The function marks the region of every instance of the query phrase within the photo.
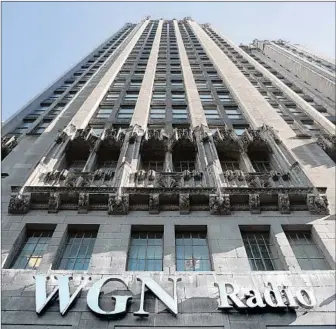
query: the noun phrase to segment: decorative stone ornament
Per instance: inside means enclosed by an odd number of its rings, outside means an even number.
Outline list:
[[[218,215],[222,214],[223,215],[227,215],[231,214],[231,209],[230,198],[229,194],[225,194],[220,196],[216,194],[211,194],[209,197],[209,203],[210,213]]]
[[[57,213],[59,210],[60,204],[61,202],[60,193],[56,193],[52,192],[53,193],[50,193],[48,205],[48,213]]]
[[[312,214],[319,215],[328,215],[329,213],[327,197],[325,195],[315,194],[308,194],[307,197],[307,203],[308,209]]]
[[[279,211],[283,214],[289,214],[290,212],[290,204],[289,195],[287,194],[279,194],[278,197],[278,203]]]
[[[87,193],[81,193],[79,194],[78,207],[78,213],[81,214],[86,214],[88,212],[89,204],[89,194]]]
[[[259,194],[249,194],[249,204],[250,212],[253,214],[259,214],[261,213],[260,202],[260,198]]]
[[[152,214],[158,214],[160,210],[159,209],[159,194],[155,193],[156,194],[150,194],[149,197],[149,213]]]
[[[189,214],[190,212],[190,201],[189,194],[185,193],[180,193],[179,196],[179,206],[180,214]]]
[[[128,214],[129,210],[129,196],[125,194],[126,195],[117,196],[113,194],[109,194],[108,203],[108,214],[111,215],[123,215]]]
[[[26,194],[12,194],[11,197],[8,208],[8,212],[11,214],[27,214],[30,208],[31,196],[30,192],[29,194],[25,193]]]

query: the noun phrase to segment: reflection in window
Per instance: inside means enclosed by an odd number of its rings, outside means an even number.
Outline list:
[[[211,268],[209,252],[207,241],[206,234],[205,232],[176,232],[176,271],[211,271]]]
[[[276,252],[272,250],[274,247],[269,238],[269,232],[242,232],[242,237],[249,261],[252,270],[259,271],[271,271],[276,269],[277,267],[275,263],[277,262]]]
[[[28,232],[26,240],[22,247],[21,251],[13,264],[10,268],[17,269],[35,269],[39,267],[41,261],[43,256],[46,251],[49,241],[52,235],[52,231],[32,231]]]
[[[302,270],[326,270],[330,269],[323,255],[314,242],[311,236],[311,232],[286,232],[287,239],[288,239],[291,246],[300,266]]]
[[[128,258],[127,270],[132,271],[162,271],[163,253],[163,232],[132,232]]]
[[[89,266],[90,261],[97,235],[97,231],[82,231],[80,232],[70,232],[65,246],[63,252],[62,257],[60,261],[58,269],[71,270],[87,270]]]

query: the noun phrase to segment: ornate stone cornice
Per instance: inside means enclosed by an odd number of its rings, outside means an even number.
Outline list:
[[[209,206],[210,212],[211,214],[222,215],[227,215],[231,214],[230,194],[217,195],[219,194],[211,194],[209,197]]]
[[[238,145],[239,138],[238,137],[235,133],[233,129],[226,127],[222,128],[217,128],[215,132],[213,134],[213,138],[216,145],[221,144],[227,142],[232,142]]]

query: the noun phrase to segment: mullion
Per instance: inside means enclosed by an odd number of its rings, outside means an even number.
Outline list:
[[[268,241],[267,239],[268,243],[266,243],[265,238],[263,233],[262,236],[266,250],[267,250],[268,258],[270,261],[272,265],[273,269],[275,269],[275,266],[274,265],[272,253],[269,247],[270,246],[269,239],[268,237]],[[266,268],[267,270],[267,267]]]

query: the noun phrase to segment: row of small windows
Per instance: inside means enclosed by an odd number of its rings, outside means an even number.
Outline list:
[[[126,270],[131,271],[163,271],[164,235],[163,227],[152,227],[142,226],[140,230],[137,226],[132,228],[129,243]],[[188,230],[179,226],[175,226],[175,258],[177,271],[209,271],[213,269],[211,253],[208,241],[207,231],[205,227],[194,226],[192,230]],[[252,228],[247,226],[240,227],[242,242],[252,271],[262,271],[285,270],[286,265],[280,262],[279,252],[274,241],[275,237],[271,235],[269,228],[261,227],[255,231],[256,225]],[[72,226],[68,229],[66,239],[59,256],[52,268],[66,270],[88,270],[98,235],[99,225],[94,227],[87,230],[77,230]],[[323,254],[315,242],[310,230],[296,231],[291,230],[290,226],[286,226],[285,234],[296,258],[302,270],[329,270],[330,267]],[[53,230],[27,230],[23,243],[8,268],[17,269],[36,269],[40,266],[43,256],[47,252],[48,246],[53,235]]]
[[[122,39],[118,40],[126,31],[125,37],[132,30],[129,28],[121,31],[112,39],[96,54],[89,61],[73,74],[73,77],[65,81],[63,85],[55,90],[53,95],[50,96],[41,102],[40,107],[27,116],[20,125],[12,133],[16,135],[28,133],[27,132],[31,126],[32,127],[38,117],[47,113],[47,115],[35,128],[32,132],[32,134],[41,135],[49,125],[58,115],[65,106],[85,84],[86,82],[93,74],[99,68],[122,41]],[[114,42],[115,44],[99,62],[97,58],[110,47]],[[50,112],[49,109],[57,101],[57,105]],[[85,75],[84,74],[91,66],[91,70]],[[97,60],[97,65],[93,65]],[[67,89],[72,86],[71,90]]]

